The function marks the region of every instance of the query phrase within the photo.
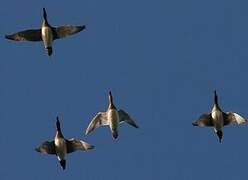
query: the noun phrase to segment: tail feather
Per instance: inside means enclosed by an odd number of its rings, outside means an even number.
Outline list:
[[[64,171],[66,167],[66,160],[61,160],[59,161],[61,166]]]
[[[115,139],[119,138],[118,137],[118,132],[117,131],[113,131],[112,133],[112,137]]]
[[[46,47],[47,52],[48,56],[51,56],[53,51],[52,47]]]
[[[220,143],[221,143],[223,135],[223,132],[219,130],[219,131],[216,132],[217,135]]]

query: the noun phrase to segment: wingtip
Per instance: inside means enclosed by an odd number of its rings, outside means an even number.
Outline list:
[[[86,29],[86,26],[84,25],[80,26],[76,26],[77,30],[77,32],[78,32],[82,31]]]
[[[95,148],[95,146],[93,145],[88,145],[90,146],[86,149],[90,150]]]
[[[87,129],[84,133],[86,136],[90,133],[88,131]]]
[[[138,128],[139,128],[139,126],[135,124],[134,123],[133,127]]]
[[[5,39],[13,40],[12,39],[10,35],[5,35],[5,37],[4,35]]]

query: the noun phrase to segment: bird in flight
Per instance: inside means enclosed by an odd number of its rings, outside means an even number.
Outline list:
[[[57,115],[56,128],[56,133],[55,137],[53,141],[46,141],[42,143],[39,147],[35,148],[36,151],[42,153],[54,155],[56,155],[58,159],[63,170],[66,168],[66,162],[65,158],[66,154],[68,154],[79,150],[84,151],[89,150],[94,148],[94,146],[87,143],[81,140],[75,139],[74,138],[67,140],[69,139],[64,138],[63,134],[62,133],[59,118]]]
[[[231,124],[244,124],[248,121],[238,114],[233,112],[223,112],[220,107],[218,103],[218,98],[217,93],[218,92],[214,91],[214,104],[211,112],[210,113],[202,114],[196,121],[192,123],[194,127],[195,126],[203,127],[205,126],[209,127],[213,127],[216,134],[218,138],[220,143],[221,143],[223,132],[222,130],[224,126]]]
[[[44,19],[42,24],[41,29],[31,29],[22,31],[9,35],[5,35],[5,38],[8,39],[18,41],[43,41],[48,56],[51,56],[53,51],[52,45],[54,40],[55,40],[66,37],[66,36],[75,34],[85,29],[85,25],[81,26],[66,25],[64,26],[54,27],[49,24],[47,18],[47,14],[45,8],[43,8],[43,17]]]
[[[136,128],[138,128],[138,127],[133,119],[123,110],[117,110],[117,109],[113,103],[113,99],[111,91],[109,93],[109,104],[108,108],[106,112],[98,112],[95,116],[91,121],[86,130],[85,134],[87,135],[92,132],[92,131],[98,127],[102,126],[107,125],[109,126],[112,134],[112,136],[115,140],[118,136],[118,127],[120,122],[125,122],[130,125]]]

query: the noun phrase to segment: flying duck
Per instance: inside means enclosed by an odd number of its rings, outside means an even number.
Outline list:
[[[222,138],[223,134],[222,130],[224,126],[231,124],[244,124],[248,121],[242,117],[238,114],[233,112],[223,112],[220,107],[218,103],[217,91],[214,91],[214,104],[211,112],[207,114],[202,114],[199,118],[199,119],[192,123],[194,125],[192,126],[197,126],[202,127],[206,126],[210,127],[214,127],[214,130],[218,138],[220,143],[221,143]]]
[[[78,150],[86,151],[94,148],[94,146],[87,143],[83,141],[72,138],[73,139],[65,139],[61,131],[61,130],[59,118],[57,115],[56,128],[56,133],[55,137],[53,141],[46,141],[39,146],[40,147],[35,148],[36,151],[42,153],[54,155],[56,155],[58,159],[63,170],[64,170],[66,166],[66,162],[65,158],[66,154],[68,154]]]
[[[109,104],[108,108],[106,112],[98,112],[95,116],[91,121],[86,130],[85,134],[87,135],[91,132],[96,128],[101,126],[108,125],[110,128],[112,135],[112,136],[115,140],[118,136],[118,126],[120,122],[125,122],[130,125],[136,128],[138,128],[138,127],[132,118],[123,110],[117,110],[114,104],[113,103],[113,99],[111,91],[109,93]]]
[[[41,29],[33,29],[21,31],[10,35],[5,35],[5,38],[8,39],[18,41],[43,41],[45,49],[46,49],[48,56],[51,56],[53,51],[52,46],[53,41],[57,39],[63,38],[63,37],[77,33],[85,29],[85,26],[76,26],[68,25],[56,27],[52,27],[48,22],[47,18],[47,14],[45,8],[43,8],[43,17],[44,19],[42,24]]]

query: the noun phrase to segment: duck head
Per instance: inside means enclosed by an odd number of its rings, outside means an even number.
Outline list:
[[[219,106],[217,93],[215,89],[214,94],[214,108],[218,108],[216,109],[221,110]]]
[[[43,8],[43,16],[45,24],[48,25],[47,16],[47,14],[45,8]]]
[[[111,91],[109,91],[109,109],[116,109],[116,108],[113,103],[113,99]]]
[[[217,104],[218,104],[218,98],[216,90],[214,92],[214,103]]]
[[[61,128],[60,123],[58,115],[56,118],[56,128],[58,132],[61,132]]]

